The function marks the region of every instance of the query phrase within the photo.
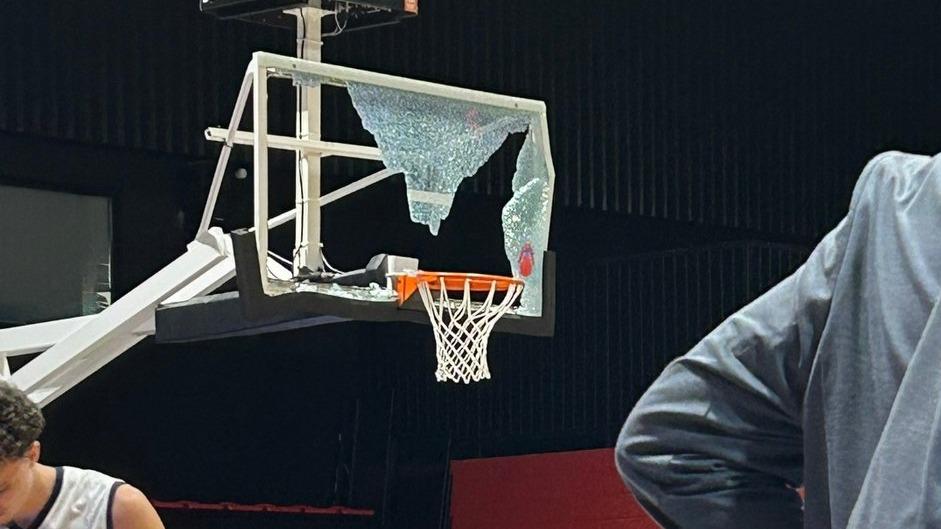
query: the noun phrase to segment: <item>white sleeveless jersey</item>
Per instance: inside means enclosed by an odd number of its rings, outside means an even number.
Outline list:
[[[112,507],[116,490],[123,482],[98,472],[70,467],[57,467],[55,485],[51,497],[33,523],[27,529],[112,529]],[[11,523],[10,529],[21,529]]]

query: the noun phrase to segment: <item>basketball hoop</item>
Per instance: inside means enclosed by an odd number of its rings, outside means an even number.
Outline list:
[[[523,290],[524,281],[511,277],[465,273],[425,272],[420,271],[401,275],[397,283],[399,302],[405,302],[417,289],[429,316],[435,334],[437,363],[436,378],[440,382],[448,381],[468,383],[491,378],[487,361],[487,347],[490,334],[498,320],[506,314]],[[463,295],[460,299],[451,299],[449,294]]]

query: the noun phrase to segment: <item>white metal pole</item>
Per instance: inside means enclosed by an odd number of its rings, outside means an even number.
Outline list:
[[[256,54],[252,61],[252,68],[254,76],[253,91],[253,101],[254,177],[254,223],[256,231],[256,239],[262,284],[267,288],[268,214],[268,172],[267,117],[267,69]]]
[[[212,216],[221,186],[224,172],[227,165],[232,148],[234,136],[238,129],[252,85],[254,72],[249,68],[244,77],[237,100],[228,128],[225,132],[224,142],[217,164],[207,200],[198,230],[198,237],[209,231]]]
[[[360,159],[382,161],[381,151],[375,147],[351,144],[298,139],[294,137],[268,134],[267,138],[269,148],[275,149],[299,151],[311,151],[320,154],[321,158],[332,156],[350,157]],[[236,144],[253,145],[253,133],[244,131],[238,131],[232,136],[231,141],[227,139],[227,129],[212,127],[206,129],[205,134],[207,140],[217,142],[228,142]]]
[[[293,270],[296,276],[303,267],[315,271],[322,270],[323,266],[320,249],[321,233],[321,214],[319,204],[321,189],[321,154],[316,152],[298,152],[296,167],[296,200],[298,215],[295,224],[295,245],[293,261]],[[294,10],[297,21],[297,54],[299,58],[315,62],[321,62],[322,36],[321,19],[327,12],[317,8],[307,7]],[[296,131],[298,139],[321,141],[321,88],[300,85],[297,89],[298,101],[296,123]]]

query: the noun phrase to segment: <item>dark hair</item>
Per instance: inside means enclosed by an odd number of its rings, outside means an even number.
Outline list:
[[[39,406],[30,400],[26,394],[14,386],[0,379],[0,462],[22,457],[26,454],[33,442],[37,440],[44,429],[45,421]]]

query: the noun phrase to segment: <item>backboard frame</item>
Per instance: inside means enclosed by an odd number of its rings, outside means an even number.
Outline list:
[[[387,168],[313,200],[299,200],[295,208],[270,217],[268,149],[285,150],[321,158],[332,156],[381,161],[382,153],[377,147],[276,135],[268,131],[268,82],[272,77],[289,78],[294,72],[317,77],[324,84],[345,88],[349,81],[499,108],[528,112],[534,115],[530,133],[544,159],[548,179],[549,209],[546,219],[551,219],[551,204],[555,175],[549,139],[546,106],[542,101],[497,94],[383,74],[263,52],[255,52],[247,69],[228,128],[208,128],[206,138],[223,144],[197,237],[208,231],[232,146],[237,144],[253,146],[253,226],[250,230],[254,255],[250,260],[244,253],[247,238],[232,236],[239,287],[246,316],[273,317],[269,310],[272,306],[257,295],[273,298],[299,296],[312,300],[328,296],[312,293],[285,293],[285,289],[272,284],[293,281],[280,267],[280,273],[270,274],[269,259],[269,230],[296,218],[299,211],[304,219],[315,218],[319,223],[319,215],[307,215],[308,211],[347,196],[397,173]],[[554,327],[555,276],[554,255],[547,251],[543,268],[553,268],[543,281],[544,295],[542,315],[535,316],[506,315],[506,323],[497,326],[497,331],[550,336]],[[286,306],[284,299],[274,304],[291,313],[316,313],[345,316],[328,300],[305,302],[293,301]],[[416,307],[401,306],[402,317],[389,316],[382,310],[353,311],[352,318],[373,321],[401,320],[421,321],[405,314],[414,311],[418,317],[423,315],[423,308],[418,302]],[[237,130],[251,94],[252,100],[252,131]],[[519,323],[527,320],[541,320],[533,323]],[[251,284],[256,277],[259,288]],[[249,272],[247,266],[254,266],[256,270]],[[374,309],[381,304],[372,301]],[[309,244],[320,244],[312,240]]]

